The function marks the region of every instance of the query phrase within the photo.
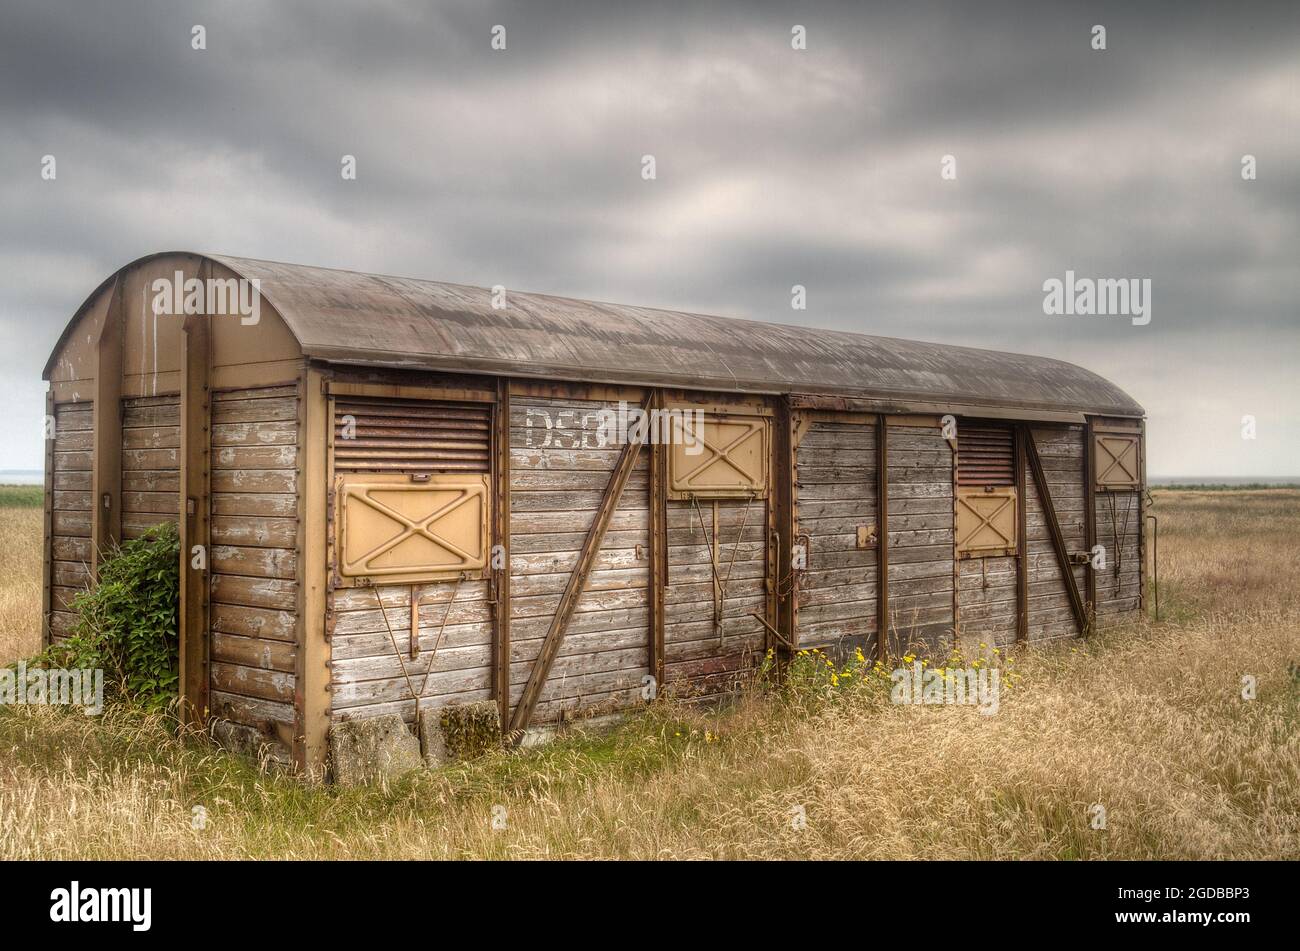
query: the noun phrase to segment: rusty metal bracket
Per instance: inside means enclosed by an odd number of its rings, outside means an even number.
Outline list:
[[[759,621],[762,625],[782,642],[786,646],[792,651],[798,650],[790,639],[784,635],[757,612],[751,612],[751,616]]]

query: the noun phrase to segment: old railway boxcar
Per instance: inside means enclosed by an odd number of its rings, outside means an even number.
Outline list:
[[[647,676],[665,691],[701,695],[730,688],[768,651],[859,646],[868,653],[920,642],[942,651],[956,638],[1002,644],[1072,637],[1141,608],[1143,596],[1144,421],[1142,408],[1107,380],[1065,362],[1005,353],[220,256],[165,252],[135,261],[107,279],[75,313],[49,360],[44,609],[49,639],[67,634],[70,597],[94,578],[103,551],[167,519],[181,527],[181,676],[183,699],[232,737],[258,738],[303,767],[323,763],[331,723],[475,700],[495,701],[505,728],[526,729],[582,712],[640,703]],[[621,407],[684,411],[703,423],[692,446],[610,439],[608,421]],[[229,307],[254,282],[255,313]]]

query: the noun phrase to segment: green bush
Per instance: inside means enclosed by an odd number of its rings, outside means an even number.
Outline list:
[[[178,618],[179,588],[179,539],[176,525],[166,523],[150,529],[145,535],[115,548],[101,565],[98,585],[74,597],[72,606],[78,617],[73,635],[48,651],[44,659],[54,665],[72,668],[104,668],[105,684],[110,693],[154,711],[165,707],[177,696],[179,659]]]

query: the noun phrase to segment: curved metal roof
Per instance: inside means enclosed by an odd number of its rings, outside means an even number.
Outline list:
[[[1126,416],[1143,416],[1143,408],[1114,384],[1083,368],[1055,359],[826,330],[509,291],[506,309],[493,309],[490,289],[217,255],[207,256],[243,277],[259,279],[263,295],[282,317],[307,356],[336,363],[502,374],[519,377],[766,393],[812,393],[857,398],[959,404]]]

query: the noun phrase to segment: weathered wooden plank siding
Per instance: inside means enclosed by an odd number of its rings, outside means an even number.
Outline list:
[[[434,711],[449,703],[491,698],[491,655],[492,635],[486,581],[469,579],[457,586],[454,580],[416,585],[419,616],[417,657],[410,657],[410,628],[411,584],[339,589],[334,591],[333,632],[331,639],[332,718],[337,721],[398,712],[408,723],[414,720],[413,686],[422,712]]]
[[[211,585],[210,706],[214,715],[230,721],[270,745],[279,756],[286,756],[293,723],[294,665],[297,651],[295,610],[298,526],[296,517],[297,457],[295,426],[298,396],[295,385],[217,392],[213,394],[211,445],[212,520],[209,559]],[[152,437],[136,436],[166,442],[170,437],[161,431]],[[160,422],[167,417],[156,407],[153,416]]]
[[[1029,599],[1028,635],[1031,642],[1078,635],[1064,581],[1052,543],[1043,507],[1031,474],[1026,471]],[[1086,551],[1086,532],[1084,520],[1083,449],[1084,429],[1080,426],[1062,427],[1032,427],[1029,433],[1037,448],[1067,552]],[[1086,567],[1075,565],[1072,569],[1081,597],[1086,597]]]
[[[72,630],[76,620],[70,609],[72,597],[87,587],[90,575],[91,549],[91,483],[93,432],[93,402],[55,404],[55,432],[52,468],[51,565],[51,594],[50,635],[53,640],[64,639]]]
[[[1107,566],[1097,572],[1097,623],[1099,628],[1113,624],[1139,609],[1140,581],[1140,534],[1142,530],[1139,492],[1098,492],[1095,501],[1097,543],[1106,548]]]
[[[958,586],[960,631],[967,645],[983,642],[993,646],[1003,647],[1015,642],[1018,603],[1017,598],[1016,556],[959,559]]]
[[[763,499],[702,501],[668,500],[667,518],[668,573],[665,594],[665,682],[672,696],[699,696],[729,689],[749,676],[762,657],[765,640],[763,624],[751,615],[764,615],[766,604],[767,546],[767,504]],[[719,580],[715,626],[715,558]],[[715,531],[714,506],[718,512]]]
[[[877,424],[820,420],[811,421],[797,448],[796,491],[796,534],[807,534],[809,545],[808,569],[801,579],[796,623],[799,647],[843,650],[858,646],[870,657],[874,650],[877,625],[877,575],[878,553],[874,543],[865,548],[858,548],[858,527],[878,524]]]
[[[1075,635],[1075,624],[1047,525],[1045,513],[1026,460],[1020,460],[1026,471],[1026,514],[1028,593],[1028,637],[1034,640]],[[959,613],[963,636],[1003,647],[1015,641],[1017,602],[1015,557],[962,560],[959,573]],[[1083,430],[1080,426],[1031,428],[1068,551],[1084,550],[1082,470]],[[1081,593],[1085,586],[1085,568],[1073,569]]]
[[[511,705],[516,704],[530,675],[622,447],[614,444],[601,445],[598,430],[601,409],[618,410],[617,402],[514,397],[511,401],[510,437]],[[625,706],[639,701],[643,679],[649,672],[649,453],[643,450],[625,489],[536,707],[533,723],[555,721],[563,711],[588,711]]]
[[[954,518],[952,451],[937,425],[892,425],[888,426],[889,584],[890,645],[905,648],[914,645],[933,653],[950,649],[953,640]]]
[[[176,524],[179,514],[180,394],[123,399],[121,467],[122,471],[122,540],[138,538],[153,526],[167,522]]]

